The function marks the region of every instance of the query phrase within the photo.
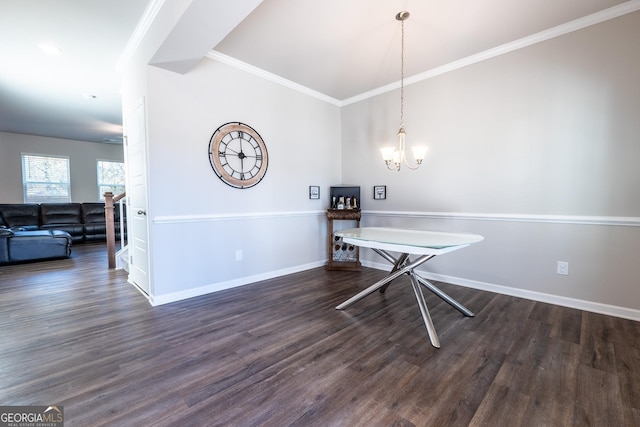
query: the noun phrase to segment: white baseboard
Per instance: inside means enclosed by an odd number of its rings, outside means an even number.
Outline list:
[[[612,316],[636,321],[640,321],[640,310],[606,304],[516,288],[451,276],[432,273],[425,271],[420,271],[421,275],[427,279],[469,288],[475,289],[532,300]],[[162,305],[237,287],[320,267],[326,264],[324,260],[311,263],[223,282],[215,283],[200,287],[162,295],[145,295],[152,306]],[[385,271],[389,270],[389,264],[366,261],[362,261],[363,266]]]
[[[544,293],[499,285],[462,278],[432,273],[421,270],[420,275],[427,279],[465,287],[506,295],[577,309],[636,321],[640,321],[640,310],[616,306]],[[361,261],[363,266],[386,271],[389,271],[389,264],[366,261]]]
[[[216,292],[241,286],[286,275],[308,270],[326,265],[324,260],[315,262],[274,271],[240,278],[223,282],[215,283],[200,287],[162,295],[155,295],[149,296],[149,301],[152,306],[156,306],[179,301]]]

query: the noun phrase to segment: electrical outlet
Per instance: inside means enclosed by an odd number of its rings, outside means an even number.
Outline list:
[[[243,257],[243,251],[241,250],[236,250],[235,253],[235,260],[238,261],[242,261]]]
[[[557,274],[560,275],[568,275],[569,273],[569,263],[565,261],[558,261],[557,264]]]

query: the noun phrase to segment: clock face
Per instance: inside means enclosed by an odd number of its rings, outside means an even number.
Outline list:
[[[233,187],[242,189],[252,187],[262,180],[266,172],[268,163],[268,155],[266,146],[258,133],[248,125],[238,122],[232,122],[220,126],[211,137],[209,147],[209,159],[212,167],[217,176],[224,182]]]

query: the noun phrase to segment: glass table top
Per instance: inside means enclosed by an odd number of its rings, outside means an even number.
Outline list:
[[[366,242],[413,247],[441,249],[458,246],[464,246],[484,240],[483,236],[472,234],[465,234],[394,228],[376,227],[362,227],[342,230],[335,233],[337,236]]]

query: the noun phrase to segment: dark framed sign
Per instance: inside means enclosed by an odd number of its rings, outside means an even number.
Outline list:
[[[382,200],[386,199],[386,186],[384,185],[377,185],[373,187],[373,198],[376,200]]]
[[[320,187],[318,186],[309,186],[309,198],[312,199],[320,199]]]

